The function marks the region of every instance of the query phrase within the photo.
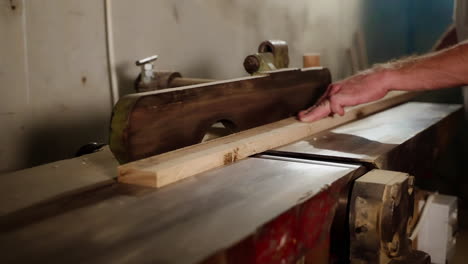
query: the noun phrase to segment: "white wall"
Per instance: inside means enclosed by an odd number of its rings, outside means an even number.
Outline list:
[[[0,83],[2,88],[0,96],[0,172],[13,170],[73,156],[78,147],[90,141],[106,141],[111,108],[111,97],[106,48],[105,8],[104,1],[92,0],[0,0]],[[352,35],[360,26],[364,0],[297,0],[293,1],[275,0],[111,0],[115,65],[109,65],[117,71],[119,91],[123,94],[131,92],[133,80],[139,71],[133,64],[136,59],[153,54],[161,55],[156,65],[158,69],[180,71],[184,76],[226,79],[245,75],[242,65],[245,56],[254,52],[261,41],[267,39],[284,39],[290,44],[291,67],[301,67],[301,55],[306,52],[318,52],[322,54],[322,64],[330,68],[335,78],[340,78],[349,73],[349,63],[345,49],[350,47]]]
[[[290,44],[291,66],[301,67],[303,52],[321,52],[324,64],[331,68],[335,76],[344,74],[344,70],[347,66],[344,62],[344,49],[350,45],[351,37],[357,26],[360,17],[361,1],[355,0],[348,1],[334,0],[298,0],[294,1],[274,0],[198,0],[186,1],[182,0],[162,1],[141,0],[135,5],[133,1],[113,0],[113,16],[117,67],[122,91],[126,92],[138,71],[133,63],[136,58],[144,57],[155,53],[161,55],[156,67],[163,69],[180,71],[184,76],[215,78],[231,78],[245,75],[242,65],[244,57],[256,51],[258,44],[265,39],[284,39]]]

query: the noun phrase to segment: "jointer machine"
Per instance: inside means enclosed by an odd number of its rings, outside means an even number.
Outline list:
[[[431,177],[436,162],[452,138],[462,113],[460,105],[408,102],[415,94],[392,93],[378,102],[352,108],[342,117],[330,117],[312,124],[299,123],[293,116],[299,111],[313,104],[331,82],[330,70],[322,67],[289,68],[288,46],[284,41],[264,41],[260,46],[258,52],[245,58],[244,66],[251,76],[232,80],[220,81],[182,77],[178,72],[156,72],[153,65],[156,56],[138,61],[142,72],[135,82],[136,93],[122,97],[114,108],[111,123],[109,145],[82,156],[4,175],[0,179],[1,263],[45,262],[50,263],[368,263],[430,263],[430,255],[416,248],[410,236],[418,219],[414,212],[415,181]],[[223,136],[200,143],[216,134]]]

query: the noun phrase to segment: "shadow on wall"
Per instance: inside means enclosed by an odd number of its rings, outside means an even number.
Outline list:
[[[35,166],[63,159],[73,158],[77,150],[82,146],[90,142],[97,142],[108,143],[107,133],[99,133],[102,131],[108,131],[109,127],[108,122],[101,122],[106,119],[101,116],[92,119],[67,121],[59,122],[37,122],[31,125],[30,133],[26,136],[27,146],[24,151],[24,158],[29,167]]]
[[[121,63],[116,66],[117,78],[118,78],[119,96],[121,97],[128,94],[135,93],[134,84],[136,79],[138,75],[134,76],[132,76],[127,72],[132,72],[127,70],[130,67],[138,67],[133,63]],[[137,60],[136,58],[135,61]]]

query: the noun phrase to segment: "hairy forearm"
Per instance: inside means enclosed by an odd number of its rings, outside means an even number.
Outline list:
[[[430,90],[460,86],[468,84],[468,43],[465,42],[448,49],[420,57],[413,57],[376,66],[373,70],[383,75],[384,84],[387,90],[398,90],[413,91]]]
[[[316,105],[302,111],[298,115],[300,120],[306,122],[311,122],[322,118],[332,114],[337,114],[341,115],[345,114],[344,108],[347,107],[370,102],[383,98],[391,90],[417,91],[438,89],[459,86],[468,84],[468,43],[463,43],[445,50],[419,57],[414,57],[375,66],[371,69],[343,80],[331,84]]]

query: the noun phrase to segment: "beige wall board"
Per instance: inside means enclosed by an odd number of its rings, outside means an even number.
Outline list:
[[[0,1],[0,82],[1,88],[0,119],[2,119],[1,115],[11,115],[17,112],[23,112],[29,101],[27,69],[25,25],[24,2],[22,1]]]
[[[156,64],[158,69],[180,71],[184,76],[222,79],[239,77],[247,75],[242,66],[244,57],[255,52],[259,43],[266,39],[285,39],[289,44],[292,67],[300,67],[302,63],[302,54],[306,52],[318,52],[322,54],[323,65],[330,68],[335,78],[342,78],[347,66],[343,62],[346,47],[351,43],[352,34],[343,34],[348,32],[354,32],[358,26],[362,0],[347,1],[345,5],[336,0],[305,1],[307,0],[293,1],[240,0],[232,1],[203,0],[185,1],[176,0],[170,1],[139,0],[137,5],[134,1],[117,0],[112,2],[115,49],[120,88],[123,94],[130,92],[132,83],[139,70],[134,64],[135,59],[158,53],[161,57]],[[129,13],[138,15],[129,17]]]
[[[0,125],[1,129],[0,138],[0,173],[22,167],[27,165],[24,158],[25,141],[23,141],[27,128],[29,100],[26,47],[24,0],[16,0],[14,1],[0,1],[0,85],[1,89],[0,102]]]
[[[24,168],[29,166],[29,156],[26,154],[28,150],[28,142],[25,140],[28,136],[29,130],[29,126],[28,122],[29,118],[29,113],[15,112],[0,113],[0,174],[4,172],[11,171],[20,168]]]
[[[67,115],[67,112],[80,111],[83,115],[108,114],[111,106],[109,88],[108,69],[106,61],[105,31],[104,20],[104,8],[102,2],[90,0],[79,1],[41,0],[27,1],[26,7],[27,21],[27,38],[29,43],[28,52],[30,71],[30,80],[33,109],[46,115],[58,112],[63,115]],[[91,110],[102,110],[92,114]]]
[[[91,141],[107,141],[108,128],[111,106],[105,36],[104,15],[104,5],[102,1],[85,0],[83,1],[43,0],[26,1],[26,23],[28,46],[30,101],[31,120],[29,120],[30,132],[27,138],[22,139],[28,142],[30,149],[28,155],[32,157],[30,164],[35,165],[60,159],[72,157],[79,147]]]

